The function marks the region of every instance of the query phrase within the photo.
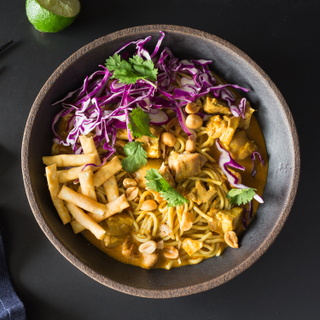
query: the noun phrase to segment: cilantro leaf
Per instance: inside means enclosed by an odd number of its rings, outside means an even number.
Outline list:
[[[256,189],[252,188],[248,188],[240,189],[232,188],[227,194],[227,199],[229,199],[230,204],[233,205],[236,203],[239,205],[248,203],[249,202],[252,200],[255,194]]]
[[[125,83],[129,84],[133,82],[127,81],[121,81],[124,79],[135,78],[136,74],[133,69],[130,63],[125,60],[121,60],[121,56],[116,54],[112,57],[108,57],[110,58],[106,60],[106,67],[107,67],[109,71],[113,71],[113,75],[112,78],[118,78],[120,83]],[[136,81],[135,79],[134,84]]]
[[[147,180],[146,186],[151,190],[153,190],[159,192],[162,198],[166,200],[167,202],[168,207],[172,207],[182,205],[189,202],[186,198],[183,197],[180,193],[170,186],[170,185],[159,173],[156,169],[149,169],[146,173],[145,179]]]
[[[147,78],[152,81],[156,81],[157,79],[157,74],[158,70],[156,69],[154,69],[154,62],[153,64],[152,60],[144,60],[140,57],[137,55],[135,55],[131,58],[129,58],[130,63],[131,62],[133,69],[141,75],[145,79]]]
[[[150,60],[144,60],[136,54],[131,58],[129,58],[129,62],[125,60],[123,60],[119,54],[115,54],[107,59],[105,64],[109,71],[113,71],[112,79],[118,79],[120,83],[131,84],[136,84],[137,80],[142,79],[146,81],[155,86],[155,84],[147,80],[148,79],[152,81],[157,81],[157,74],[158,70],[154,68],[154,63]]]
[[[140,167],[145,165],[147,162],[147,153],[142,147],[142,146],[141,142],[135,141],[127,143],[124,147],[124,151],[127,156],[126,158],[122,160],[122,166],[124,170],[130,173],[137,171]]]
[[[113,71],[118,68],[121,64],[121,56],[117,54],[115,54],[111,57],[110,55],[109,59],[106,60],[106,67],[107,67],[109,71]]]
[[[155,138],[156,138],[151,132],[149,126],[150,120],[150,116],[146,113],[139,107],[136,107],[129,115],[129,127],[131,132],[134,137],[149,136]]]

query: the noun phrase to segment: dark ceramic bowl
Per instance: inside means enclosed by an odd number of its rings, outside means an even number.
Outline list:
[[[167,298],[188,295],[211,289],[228,281],[252,265],[267,249],[281,230],[292,206],[297,188],[300,166],[300,159],[298,139],[293,119],[285,100],[268,76],[244,53],[226,41],[208,33],[184,27],[165,25],[151,25],[131,28],[105,36],[83,47],[61,64],[44,85],[33,104],[26,125],[22,147],[22,168],[25,187],[29,202],[36,219],[45,234],[62,255],[87,275],[106,286],[122,292],[134,295],[153,298]],[[167,33],[162,44],[169,47],[178,58],[213,59],[213,69],[230,83],[235,83],[251,89],[247,96],[254,108],[258,110],[257,117],[265,137],[269,160],[268,178],[263,197],[266,203],[260,206],[255,219],[241,239],[241,248],[237,250],[226,250],[221,257],[208,259],[197,265],[176,268],[169,271],[160,269],[146,270],[117,262],[90,244],[80,235],[74,235],[70,227],[62,225],[51,201],[44,176],[44,167],[41,160],[42,156],[50,154],[52,137],[51,123],[54,116],[58,111],[58,107],[50,105],[82,84],[82,79],[92,72],[120,47],[131,40],[143,38],[149,35],[153,36],[148,49],[153,48],[159,37],[159,29]]]

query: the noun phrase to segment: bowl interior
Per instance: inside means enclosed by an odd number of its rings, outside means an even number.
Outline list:
[[[99,39],[79,50],[61,65],[48,80],[37,97],[31,110],[26,126],[22,149],[22,167],[27,196],[36,219],[47,236],[60,252],[71,262],[85,273],[101,283],[117,290],[135,295],[158,298],[181,296],[206,290],[226,282],[247,268],[265,252],[279,232],[289,213],[296,191],[299,173],[299,149],[296,131],[290,112],[283,98],[275,86],[259,67],[241,51],[223,40],[203,32],[183,27],[154,25],[132,28],[115,33]],[[162,46],[168,46],[176,57],[213,60],[212,69],[229,81],[251,89],[247,96],[254,108],[265,138],[269,159],[269,169],[267,182],[263,196],[265,203],[259,207],[256,217],[241,239],[241,248],[237,250],[227,249],[222,256],[209,259],[197,265],[167,270],[146,270],[117,262],[90,244],[80,235],[74,235],[70,226],[63,226],[52,204],[44,175],[44,166],[42,162],[42,156],[51,154],[51,142],[53,137],[51,126],[54,115],[58,113],[59,107],[50,105],[81,85],[85,76],[97,70],[99,63],[103,65],[106,59],[125,43],[151,35],[152,39],[146,48],[152,51],[160,35],[158,30],[163,30],[166,34]]]

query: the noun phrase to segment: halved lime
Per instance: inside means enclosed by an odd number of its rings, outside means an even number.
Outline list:
[[[26,0],[26,13],[29,20],[35,28],[41,32],[52,33],[58,32],[64,29],[72,23],[80,12],[80,4],[79,0]]]

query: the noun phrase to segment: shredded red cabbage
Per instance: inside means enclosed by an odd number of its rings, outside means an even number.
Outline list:
[[[216,139],[215,143],[217,148],[220,152],[221,154],[219,160],[219,165],[221,169],[227,178],[228,182],[236,188],[241,189],[245,189],[250,188],[246,186],[238,183],[239,181],[237,177],[228,170],[227,166],[242,170],[243,170],[244,172],[245,168],[239,164],[233,159],[228,151],[223,148],[222,147],[219,141],[219,139]],[[255,194],[253,198],[259,202],[259,203],[263,203],[264,202],[262,198],[257,194]]]
[[[252,164],[253,166],[252,167],[251,176],[253,177],[255,176],[257,172],[255,168],[255,157],[257,154],[260,161],[263,166],[265,165],[264,160],[263,161],[262,157],[259,152],[255,151],[254,151],[251,156]]]
[[[110,157],[115,151],[116,129],[128,129],[128,137],[131,142],[131,137],[129,129],[129,113],[138,106],[151,115],[151,123],[160,125],[165,124],[170,120],[165,113],[158,109],[169,108],[176,112],[182,129],[191,137],[195,136],[194,130],[188,128],[185,124],[185,118],[184,107],[190,103],[211,92],[216,97],[225,99],[233,115],[244,117],[246,98],[241,99],[239,106],[234,105],[235,99],[228,87],[239,89],[245,92],[250,90],[234,84],[217,85],[216,80],[210,72],[209,65],[213,61],[204,59],[194,60],[180,60],[174,56],[170,49],[165,47],[161,52],[160,48],[166,33],[160,31],[161,35],[151,55],[143,46],[151,40],[151,36],[127,43],[115,53],[122,53],[122,58],[126,60],[129,56],[127,52],[122,51],[131,45],[135,45],[137,55],[147,60],[152,60],[158,70],[157,80],[154,84],[139,79],[134,85],[126,85],[118,82],[117,80],[110,82],[112,74],[104,67],[85,78],[82,86],[76,90],[69,93],[65,97],[53,104],[61,103],[63,109],[54,118],[52,127],[55,137],[54,141],[67,146],[71,145],[74,152],[79,153],[83,150],[77,142],[80,134],[87,134],[95,129],[94,141],[97,147],[101,142],[107,153],[106,157]],[[72,128],[64,141],[54,129],[60,119],[71,112],[75,112],[68,124]],[[177,78],[178,71],[189,76],[181,78],[181,87],[177,88],[173,83]],[[207,115],[203,115],[203,119],[207,121]],[[113,110],[109,110],[111,105]]]

